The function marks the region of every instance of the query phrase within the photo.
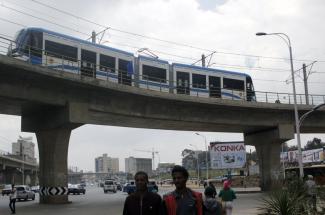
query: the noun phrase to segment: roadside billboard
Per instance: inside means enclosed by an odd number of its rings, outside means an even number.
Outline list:
[[[224,169],[241,168],[245,165],[246,161],[246,152],[244,142],[211,142],[210,145],[210,152],[211,168],[214,169]]]
[[[317,149],[302,151],[302,162],[305,163],[321,162],[325,160],[325,155],[323,147],[318,149]],[[281,162],[287,162],[291,163],[298,162],[298,150],[296,150],[294,151],[282,152],[280,158],[281,158]]]

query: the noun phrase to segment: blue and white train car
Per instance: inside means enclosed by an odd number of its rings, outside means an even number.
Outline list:
[[[139,57],[138,55],[138,65],[139,83],[139,87],[142,88],[158,91],[165,92],[169,92],[169,65],[168,61],[152,58],[140,55]]]
[[[79,74],[83,76],[95,78],[132,86],[169,93],[184,94],[201,97],[207,97],[238,100],[256,101],[254,89],[251,77],[247,74],[183,64],[174,64],[170,65],[168,61],[142,56],[136,57],[131,53],[113,48],[90,42],[40,28],[27,28],[18,32],[15,41],[15,47],[9,50],[9,54],[17,58],[28,61],[34,64],[44,65],[54,69],[65,70],[63,71]]]
[[[45,65],[48,67],[74,73],[80,73],[81,75],[120,83],[128,85],[133,85],[134,71],[134,67],[135,59],[133,54],[128,52],[97,44],[58,33],[38,28],[28,28],[20,31],[16,37],[16,41],[17,47],[12,52],[17,55],[24,56],[25,60],[29,60],[34,64],[40,64]]]
[[[185,94],[194,96],[205,97],[209,97],[226,99],[239,100],[255,100],[255,95],[253,91],[253,87],[251,78],[247,74],[227,71],[223,70],[202,67],[183,64],[172,64],[173,75],[174,80],[174,94]]]

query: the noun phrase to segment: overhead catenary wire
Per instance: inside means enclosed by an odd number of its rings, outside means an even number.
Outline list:
[[[289,71],[289,70],[274,68],[253,67],[246,66],[230,65],[229,65],[230,64],[226,65],[228,68],[246,68],[250,70],[252,69],[259,70],[275,72],[279,72],[281,71],[285,72]],[[29,14],[23,12],[25,16],[26,15],[29,15],[35,18],[40,19],[43,21],[49,22],[52,24],[54,24],[67,29],[81,33],[85,35],[89,35],[88,34],[71,28],[66,26],[64,26],[39,17],[33,16]],[[168,53],[155,50],[154,50],[155,52],[167,55],[178,57],[186,59],[186,57],[185,57],[178,55]],[[96,23],[78,16],[72,14],[58,9],[61,12],[63,12],[68,14],[77,18],[82,18],[82,20],[86,20],[92,23]],[[215,52],[212,52],[217,54],[222,52],[218,52],[214,51]],[[105,30],[109,29],[107,28],[113,29],[107,26]],[[249,56],[258,57],[262,57],[260,56],[255,56],[251,55]],[[32,0],[35,2],[40,3],[39,1]],[[100,25],[102,28],[104,25],[97,24]],[[193,60],[195,58],[187,58]],[[41,3],[43,5],[45,5],[47,4]],[[50,8],[54,9],[56,8],[52,7]],[[285,59],[283,58],[278,58],[281,59]],[[17,9],[16,12],[18,12]],[[16,23],[14,24],[19,24],[17,23]],[[319,73],[317,72],[316,72],[314,73]],[[22,12],[21,10],[20,12]],[[320,60],[319,62],[321,62]],[[221,65],[220,63],[219,65]]]
[[[1,7],[3,7],[13,11],[24,15],[29,16],[36,19],[46,22],[47,22],[54,25],[70,30],[81,34],[84,35],[89,36],[90,34],[83,32],[80,31],[64,25],[54,22],[53,21],[42,18],[28,13],[11,7],[7,6],[3,4],[1,4]]]
[[[251,70],[251,69],[267,71],[269,69],[271,70],[269,71],[275,72],[275,70],[281,70],[284,72],[289,71],[289,70],[280,69],[274,68],[268,68],[256,67],[252,67],[236,65],[223,64],[219,64],[217,65],[225,66],[229,68],[247,68]],[[34,18],[36,18],[46,22],[48,22],[53,24],[51,21],[38,17],[32,15],[12,8],[15,12],[21,13],[25,15],[31,16]],[[175,56],[176,57],[186,58],[188,57],[185,57],[177,55],[170,54],[165,52],[161,52],[156,50],[154,50],[155,52],[167,55]],[[25,27],[26,27],[25,25],[5,19],[1,18],[0,19],[7,22]],[[77,30],[68,27],[69,30],[72,30],[80,33],[80,31],[75,31]],[[67,26],[61,26],[63,25],[57,24],[61,27],[67,28],[65,27]],[[133,48],[140,48],[138,47],[134,47],[133,45]],[[193,60],[193,58],[188,58],[189,59]],[[85,33],[83,34],[87,35],[89,34]],[[262,81],[266,81],[268,80],[264,80]],[[4,6],[7,8],[9,7]],[[279,72],[281,71],[277,71]],[[314,83],[316,83],[315,81]]]
[[[64,14],[75,18],[84,21],[102,28],[109,28],[109,29],[114,31],[119,32],[126,34],[144,38],[152,40],[156,40],[158,41],[176,45],[186,47],[203,51],[219,53],[219,54],[232,55],[260,58],[271,59],[285,60],[289,60],[288,58],[272,57],[267,56],[263,56],[248,54],[229,52],[220,51],[212,50],[182,43],[166,40],[150,36],[140,34],[123,30],[109,26],[101,24],[74,14],[57,8],[48,4],[42,2],[37,0],[29,0],[35,3],[51,9]],[[314,61],[315,60],[303,59],[293,59],[293,61],[308,62]],[[318,62],[325,62],[325,60],[318,60]]]
[[[49,14],[42,11],[36,10],[32,8],[28,7],[15,3],[11,1],[10,2],[9,4],[17,6],[21,8],[29,10],[36,14],[48,16],[46,17],[56,20],[58,20],[58,18],[53,16],[50,16]],[[5,1],[7,5],[8,3],[8,1],[7,0],[3,0],[2,3],[3,5]],[[79,27],[79,25],[75,23],[70,22],[72,24],[76,26],[77,27]],[[65,20],[66,23],[68,21],[69,22],[69,20]]]
[[[267,82],[272,82],[285,83],[285,81],[274,80],[266,79],[261,79],[256,78],[252,79],[256,82],[256,81]],[[325,82],[308,82],[311,84],[325,84]],[[2,43],[6,43],[4,44],[9,45],[9,43],[7,43],[0,41]],[[297,82],[297,84],[301,84],[304,82]],[[7,48],[9,47],[1,46],[0,44],[0,47]],[[7,53],[3,51],[2,51],[0,52]],[[139,47],[134,47],[137,48]]]

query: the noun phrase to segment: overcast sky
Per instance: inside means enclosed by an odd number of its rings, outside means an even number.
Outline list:
[[[162,59],[172,62],[178,62],[192,64],[203,54],[208,55],[212,51],[216,51],[211,60],[213,67],[248,73],[252,77],[256,91],[281,92],[292,93],[292,84],[286,84],[286,80],[290,77],[290,69],[288,47],[281,39],[274,36],[256,37],[255,33],[260,31],[269,32],[283,32],[290,36],[293,49],[294,66],[295,70],[301,69],[302,63],[308,64],[316,60],[308,80],[310,94],[325,94],[325,29],[323,23],[325,19],[325,4],[324,0],[184,0],[96,0],[90,1],[64,0],[0,0],[0,36],[13,37],[17,31],[25,26],[32,27],[40,27],[81,38],[86,40],[90,35],[92,30],[99,32],[103,30],[103,26],[111,27],[103,37],[102,42],[110,46],[135,53],[140,48],[148,48]],[[89,125],[85,125],[72,132],[69,149],[69,166],[76,166],[85,170],[94,170],[94,158],[104,153],[110,156],[120,158],[120,168],[124,171],[124,158],[129,156],[144,157],[151,157],[150,153],[133,151],[134,149],[149,150],[153,148],[160,152],[160,162],[168,162],[181,163],[181,151],[185,148],[190,148],[189,144],[194,144],[200,149],[204,149],[204,139],[190,132],[151,130]],[[4,115],[0,115],[0,150],[11,151],[11,142],[17,140],[18,136],[32,136],[36,139],[34,134],[20,132],[20,117]],[[208,141],[235,141],[244,139],[242,134],[224,133],[201,133],[206,136]],[[302,145],[314,137],[318,137],[325,141],[325,134],[302,135]],[[304,93],[301,77],[302,73],[297,73],[297,93]],[[144,35],[160,39],[154,40],[134,35]],[[42,2],[53,7],[52,9],[37,2]],[[289,144],[296,144],[293,140]],[[69,13],[58,12],[62,10]],[[128,35],[125,31],[133,33]]]

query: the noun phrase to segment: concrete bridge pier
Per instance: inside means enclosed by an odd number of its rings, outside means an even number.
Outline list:
[[[283,169],[281,165],[280,160],[281,144],[286,141],[294,138],[294,132],[293,125],[280,125],[276,128],[271,130],[250,134],[245,134],[244,137],[246,145],[251,145],[255,146],[258,158],[259,167],[260,175],[260,184],[262,191],[269,191],[273,188],[276,187],[283,178]]]
[[[81,125],[70,122],[70,117],[71,110],[68,104],[65,108],[55,107],[45,107],[34,109],[33,107],[31,112],[26,112],[22,114],[22,130],[24,131],[35,132],[37,139],[39,150],[39,174],[40,196],[40,203],[51,204],[57,204],[68,203],[68,194],[67,196],[68,188],[68,171],[67,162],[69,141],[72,130]]]
[[[56,195],[56,189],[59,188],[60,190],[67,189],[68,180],[68,176],[67,161],[69,140],[71,132],[71,129],[53,129],[49,130],[41,131],[36,132],[37,139],[39,148],[39,173],[40,189],[44,189],[46,195],[40,195],[40,203],[68,203],[68,197],[67,193],[60,193]]]

